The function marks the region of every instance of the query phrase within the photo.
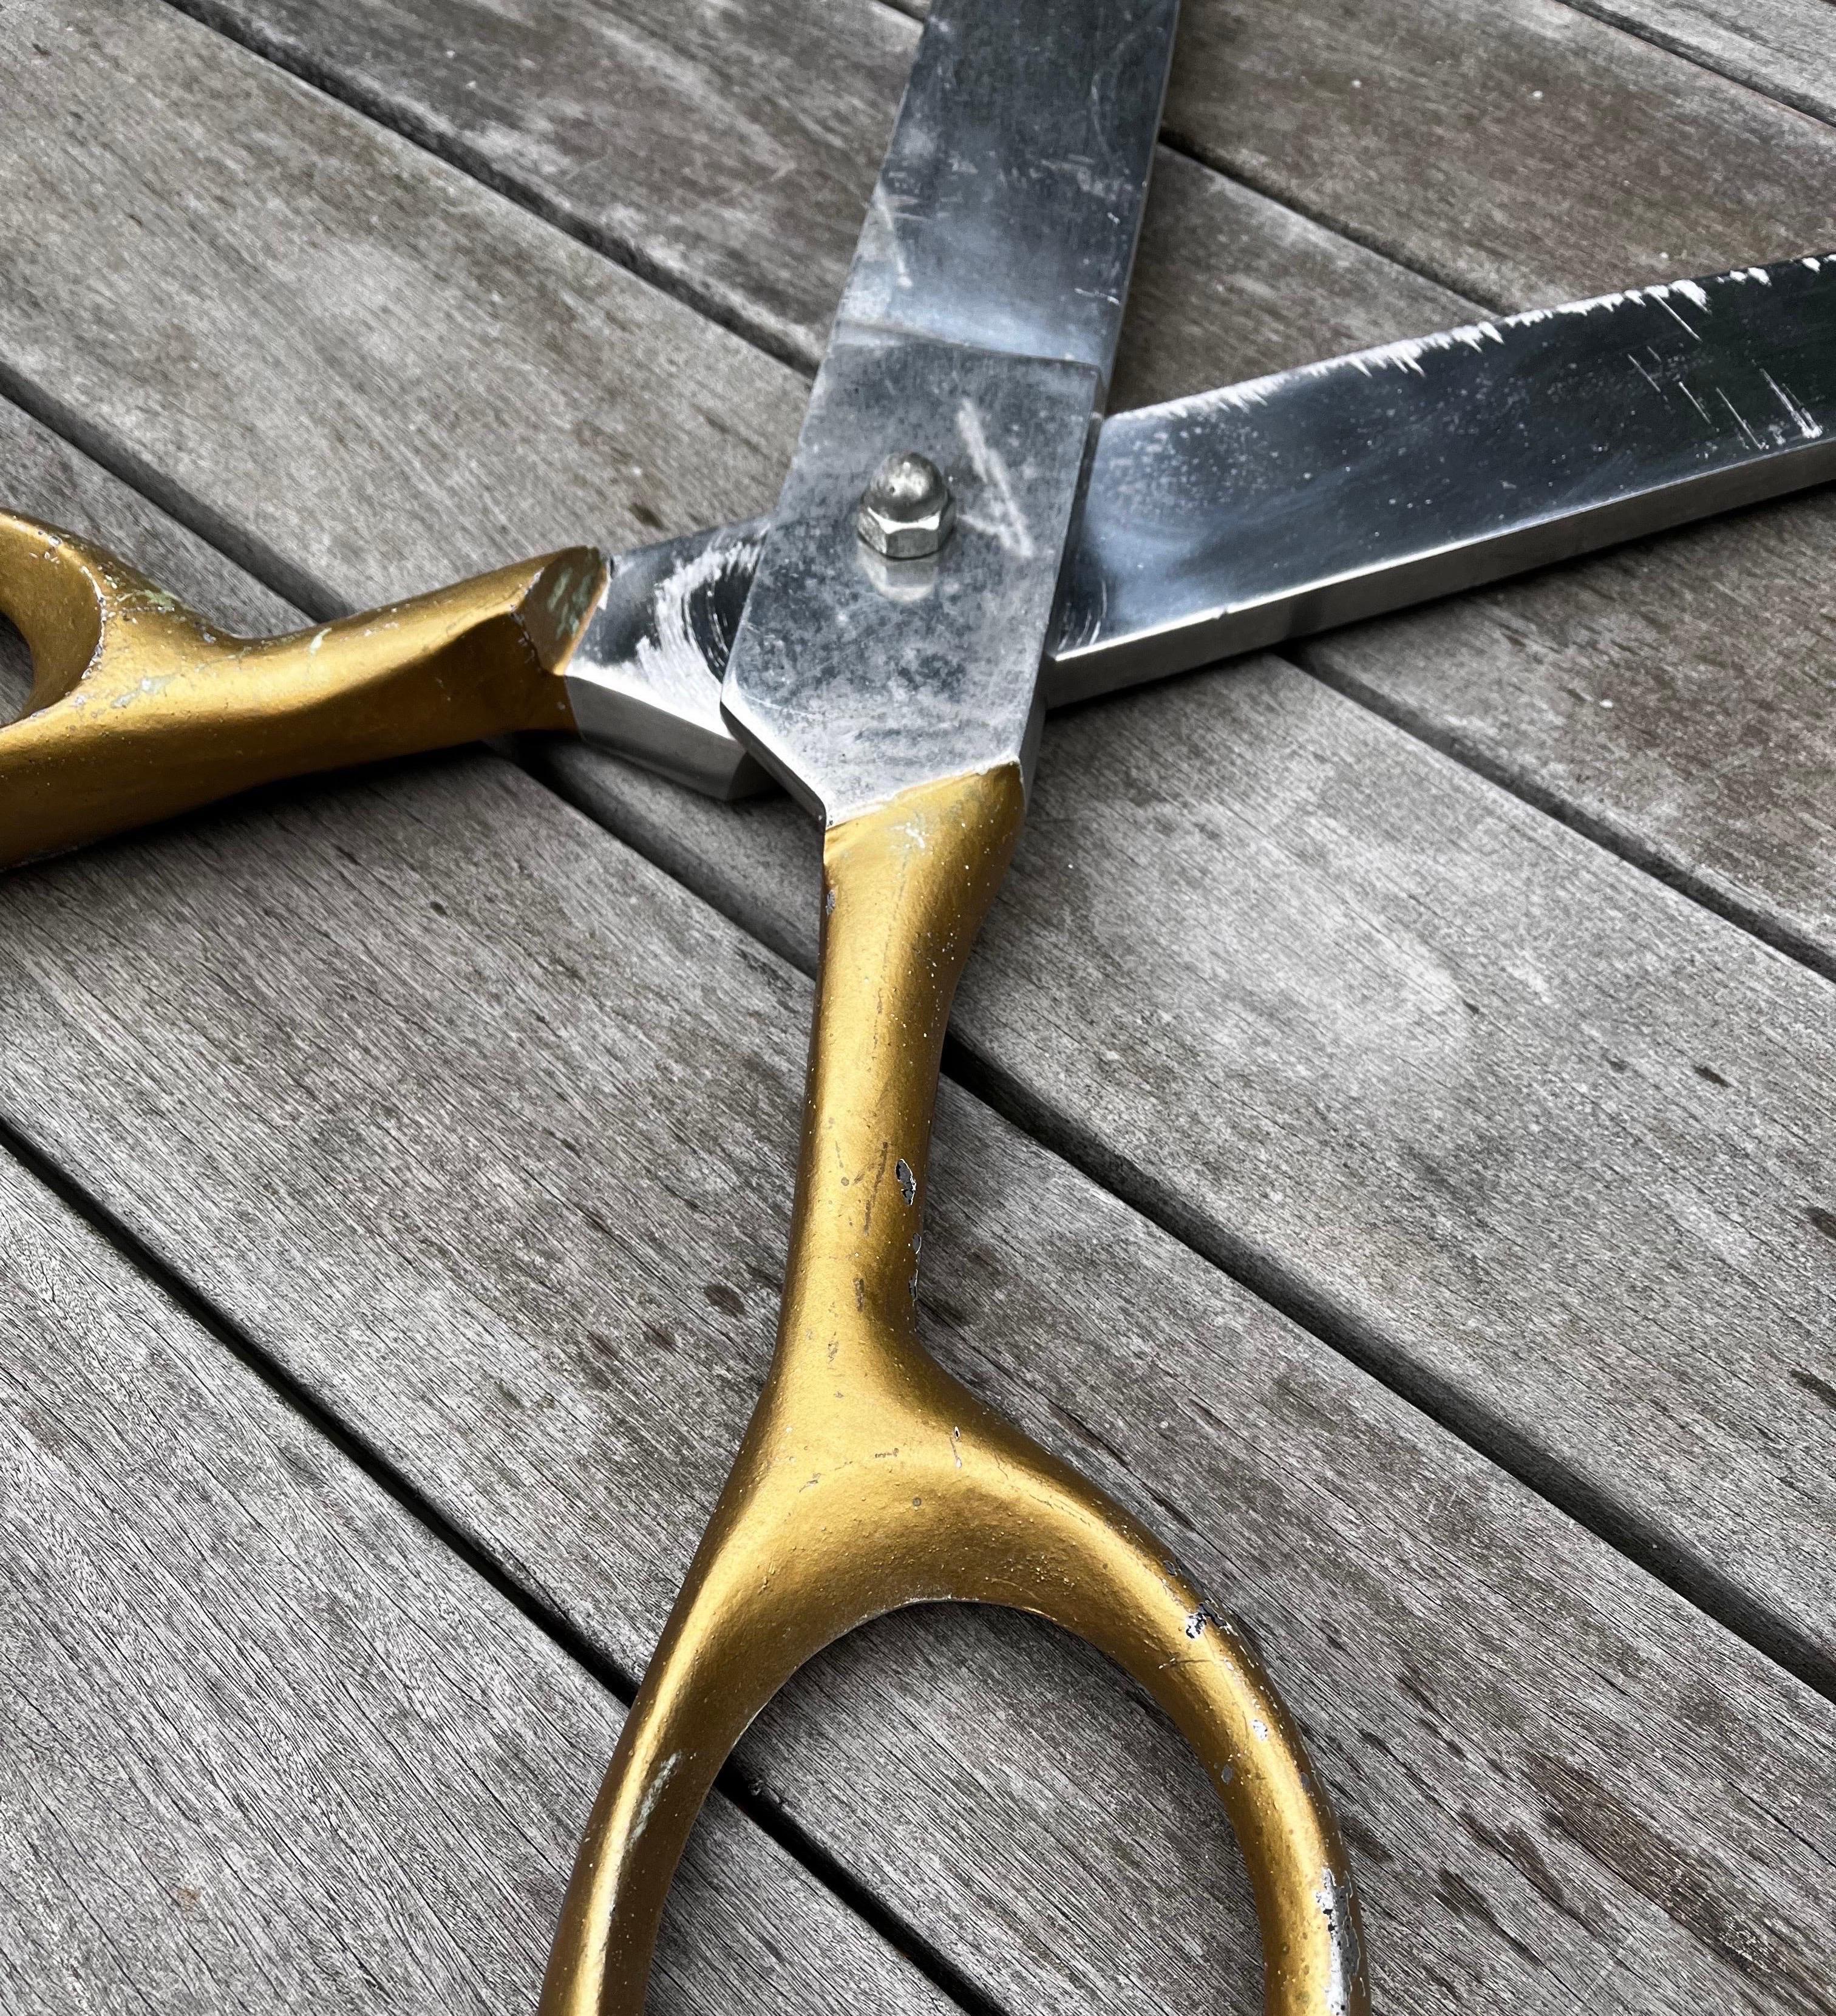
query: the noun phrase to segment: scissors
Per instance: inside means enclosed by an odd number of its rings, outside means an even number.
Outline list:
[[[777,1348],[758,1408],[623,1730],[580,1851],[542,1990],[543,2016],[637,2016],[675,1864],[715,1775],[747,1724],[799,1665],[861,1622],[902,1604],[952,1599],[1041,1614],[1093,1643],[1157,1698],[1208,1768],[1244,1849],[1259,1913],[1269,2016],[1366,2016],[1369,1982],[1351,1867],[1296,1727],[1246,1634],[1133,1517],[970,1393],[923,1350],[915,1313],[927,1156],[944,1033],[955,988],[1016,844],[1043,710],[1802,487],[1836,471],[1836,262],[1816,257],[1604,297],[1392,345],[1106,420],[1102,416],[1170,63],[1177,0],[934,0],[783,491],[773,516],[614,557],[578,546],[370,613],[274,639],[227,636],[98,546],[33,520],[0,514],[0,603],[29,643],[35,675],[24,715],[0,732],[0,866],[74,847],[275,778],[527,729],[571,733],[726,797],[781,783],[823,823],[823,927],[805,1109]]]

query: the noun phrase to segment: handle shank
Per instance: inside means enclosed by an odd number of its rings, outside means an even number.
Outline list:
[[[639,2016],[663,1903],[695,1816],[734,1743],[783,1682],[814,1653],[866,1619],[905,1604],[949,1599],[1003,1604],[1046,1616],[1098,1646],[1154,1694],[1208,1766],[1245,1852],[1262,1921],[1269,2016],[1361,2016],[1368,2007],[1355,1899],[1344,1849],[1293,1725],[1247,1642],[1131,1516],[982,1403],[925,1354],[916,1333],[916,1289],[927,1157],[942,1042],[957,979],[1006,869],[1024,808],[1018,769],[1008,765],[905,791],[827,833],[823,947],[791,1246],[776,1352],[763,1395],[624,1730],[581,1850],[548,1970],[541,2016]]]
[[[280,778],[441,747],[520,729],[573,729],[562,671],[605,589],[605,563],[592,549],[571,549],[357,617],[279,638],[254,639],[222,634],[131,568],[88,542],[31,520],[0,513],[0,609],[18,628],[34,655],[34,681],[24,715],[0,730],[0,868],[74,848]]]

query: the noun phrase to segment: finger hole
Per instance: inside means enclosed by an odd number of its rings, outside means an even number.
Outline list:
[[[6,668],[6,686],[0,710],[10,722],[30,708],[45,707],[68,693],[80,681],[101,643],[103,620],[103,587],[93,555],[80,540],[38,521],[0,511],[0,621],[15,639]],[[24,673],[24,690],[15,697],[20,669]]]
[[[0,615],[0,727],[12,724],[25,711],[33,681],[31,653],[22,635],[4,615]]]
[[[774,1698],[741,1747],[740,1774],[771,1787],[771,1802],[799,1831],[828,1845],[895,1919],[907,1924],[985,2002],[1006,2008],[1106,2008],[1125,2016],[1180,2007],[1202,2015],[1262,2007],[1262,1946],[1252,1895],[1228,1820],[1201,1764],[1154,1702],[1084,1642],[1040,1620],[1006,1610],[952,1604],[909,1609],[868,1624],[818,1654]]]

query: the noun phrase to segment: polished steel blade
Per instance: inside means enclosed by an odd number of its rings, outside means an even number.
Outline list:
[[[767,534],[726,672],[723,704],[730,723],[774,772],[833,824],[923,782],[1027,761],[1045,645],[1114,351],[1171,59],[1177,0],[934,0],[783,492]],[[956,529],[934,558],[884,559],[856,536],[857,507],[877,466],[896,454],[923,455],[944,473],[954,499]]]
[[[1817,481],[1836,471],[1836,260],[1812,257],[1541,311],[1380,348],[1118,418],[1104,427],[1048,679],[1057,704],[1475,585]]]
[[[1544,311],[1380,348],[1111,419],[1103,427],[1042,686],[1046,704],[1060,705],[1805,488],[1836,475],[1836,257],[1809,257]],[[614,598],[576,659],[577,712],[590,736],[594,688],[610,679],[645,728],[639,743],[608,735],[608,743],[722,795],[757,782],[715,719],[714,694],[748,589],[760,527],[678,541],[616,564]],[[693,574],[695,614],[685,625],[678,582]],[[692,733],[675,696],[696,694]],[[669,683],[652,683],[649,668],[667,662]]]

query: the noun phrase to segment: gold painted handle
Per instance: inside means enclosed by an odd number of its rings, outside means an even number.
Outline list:
[[[749,1723],[798,1665],[863,1621],[904,1604],[948,1599],[1003,1604],[1042,1615],[1094,1643],[1154,1694],[1209,1769],[1245,1853],[1260,1914],[1269,2016],[1363,2016],[1369,2004],[1355,1898],[1345,1850],[1293,1724],[1247,1643],[1132,1517],[974,1398],[923,1352],[916,1329],[916,1284],[927,1163],[942,1042],[952,999],[973,941],[1004,874],[1024,809],[1019,775],[1010,767],[920,788],[829,831],[825,848],[825,920],[802,1147],[778,1348],[762,1397],[625,1726],[581,1846],[545,1982],[541,2016],[640,2016],[661,1911],[682,1849],[715,1777]]]
[[[0,607],[32,650],[34,677],[25,714],[0,731],[0,868],[65,850],[284,777],[445,747],[522,729],[573,729],[562,673],[604,589],[605,563],[592,549],[571,549],[357,617],[279,638],[254,639],[221,634],[126,564],[83,539],[23,517],[0,513]]]

